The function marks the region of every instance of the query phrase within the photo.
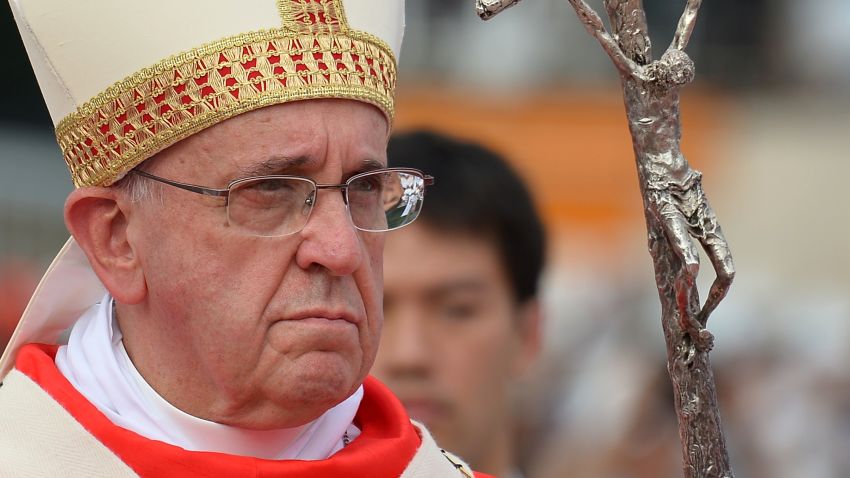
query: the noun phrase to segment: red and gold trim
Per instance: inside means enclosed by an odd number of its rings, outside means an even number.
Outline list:
[[[282,18],[284,27],[298,31],[315,33],[344,32],[348,30],[348,26],[341,0],[277,0],[278,9]]]
[[[115,84],[61,121],[56,128],[57,139],[76,187],[110,185],[139,163],[171,145],[218,122],[257,108],[291,101],[320,98],[356,99],[376,105],[392,120],[393,114],[393,93],[396,82],[396,60],[390,48],[376,36],[349,29],[339,0],[284,0],[277,3],[285,26],[281,29],[257,31],[228,38],[170,57]]]
[[[50,345],[28,344],[21,349],[16,360],[16,369],[26,375],[40,386],[93,436],[140,476],[145,477],[179,476],[185,478],[198,478],[216,476],[247,478],[282,476],[289,478],[309,478],[333,476],[367,476],[377,478],[393,478],[401,476],[421,445],[421,439],[401,404],[385,386],[372,377],[367,377],[363,384],[364,395],[354,421],[362,433],[349,445],[325,460],[271,460],[209,452],[191,451],[159,441],[149,439],[114,424],[69,383],[54,364],[58,346]]]

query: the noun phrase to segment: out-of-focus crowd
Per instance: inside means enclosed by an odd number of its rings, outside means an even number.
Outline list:
[[[578,289],[567,296],[548,297],[551,343],[533,381],[537,384],[533,399],[524,403],[525,424],[538,424],[530,444],[524,451],[532,461],[529,477],[681,477],[681,451],[657,307],[649,284],[615,282],[588,284],[583,278],[571,274],[547,281]],[[850,300],[813,296],[805,303],[756,296],[730,299],[723,314],[709,328],[716,332],[720,340],[711,356],[725,436],[736,475],[760,478],[825,477],[850,476],[850,461],[845,451],[850,442],[850,376],[843,365],[850,355],[846,342]]]
[[[39,268],[34,265],[22,260],[5,260],[0,263],[0,350],[4,349],[17,323],[36,285]]]

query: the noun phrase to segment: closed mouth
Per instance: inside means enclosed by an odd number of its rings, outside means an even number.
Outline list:
[[[301,311],[284,319],[286,320],[322,319],[332,321],[339,320],[351,323],[357,325],[360,321],[356,315],[345,311],[340,311],[320,310],[311,310]]]

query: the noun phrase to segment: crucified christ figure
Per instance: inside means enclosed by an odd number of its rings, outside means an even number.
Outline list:
[[[662,305],[662,324],[667,346],[668,368],[672,383],[682,445],[684,475],[688,478],[732,478],[732,472],[721,427],[714,382],[708,355],[715,339],[706,328],[707,319],[727,293],[735,274],[731,254],[716,217],[703,191],[700,173],[690,167],[680,148],[679,88],[694,79],[694,63],[684,51],[691,37],[701,0],[687,0],[671,44],[658,60],[653,60],[646,19],[641,0],[604,0],[612,31],[608,32],[598,14],[583,0],[568,0],[589,32],[597,39],[620,73],[629,125],[636,159],[648,233],[649,249],[654,263],[656,282]],[[704,304],[700,305],[696,283],[699,266],[699,254],[692,238],[699,242],[711,260],[716,276]],[[477,0],[476,8],[481,18],[486,19],[515,4],[520,0]]]

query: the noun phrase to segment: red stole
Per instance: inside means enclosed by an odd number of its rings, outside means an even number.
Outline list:
[[[56,367],[54,360],[58,346],[29,344],[20,349],[16,362],[16,368],[37,383],[95,437],[142,477],[184,477],[188,478],[213,477],[252,478],[273,477],[300,478],[366,476],[377,478],[397,478],[402,474],[419,447],[421,440],[401,404],[385,386],[371,376],[364,383],[364,396],[354,422],[361,430],[361,435],[348,446],[326,459],[317,461],[289,460],[267,460],[219,453],[190,451],[158,441],[152,440],[115,425],[72,386]]]

